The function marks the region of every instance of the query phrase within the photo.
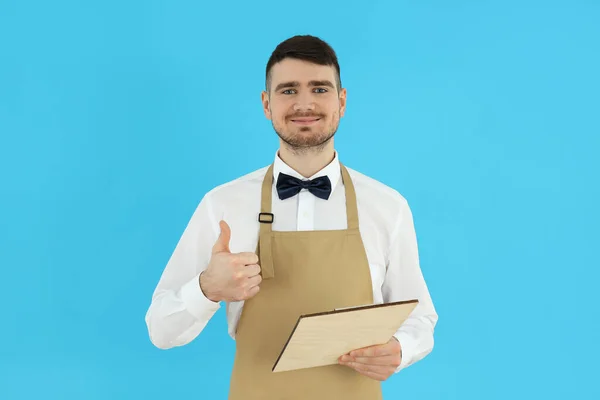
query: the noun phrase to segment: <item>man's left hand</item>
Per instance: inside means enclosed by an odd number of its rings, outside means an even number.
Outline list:
[[[402,359],[402,350],[399,342],[394,336],[385,344],[372,346],[355,350],[339,358],[339,363],[355,370],[363,375],[379,381],[384,381],[392,375],[400,364]]]

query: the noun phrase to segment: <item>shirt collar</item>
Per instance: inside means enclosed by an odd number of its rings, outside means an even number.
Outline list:
[[[340,168],[341,168],[337,151],[334,151],[334,159],[329,164],[308,179],[313,179],[327,175],[331,181],[332,191],[333,192],[341,176]],[[280,173],[287,174],[302,180],[306,180],[307,179],[283,161],[279,156],[279,152],[277,150],[273,167],[273,173],[274,181],[276,182]]]

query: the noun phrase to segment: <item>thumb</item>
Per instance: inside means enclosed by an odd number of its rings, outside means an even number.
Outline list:
[[[231,236],[231,230],[229,226],[225,221],[221,220],[219,224],[220,226],[221,232],[213,248],[213,253],[226,252],[230,252],[229,247],[230,240]]]

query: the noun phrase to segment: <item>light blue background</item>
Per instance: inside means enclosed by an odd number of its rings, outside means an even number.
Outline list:
[[[163,352],[150,344],[143,319],[159,276],[200,198],[212,187],[271,163],[278,143],[269,121],[262,115],[260,98],[266,61],[278,42],[298,33],[310,33],[328,40],[339,54],[344,86],[348,88],[348,111],[335,138],[344,163],[401,191],[414,211],[423,270],[440,316],[433,354],[383,384],[386,399],[599,399],[598,374],[599,183],[600,6],[598,1],[425,1],[331,2],[65,1],[0,1],[0,6],[0,264],[2,274],[0,296],[0,399],[225,399],[235,343],[227,336],[223,308],[196,341],[185,347]]]

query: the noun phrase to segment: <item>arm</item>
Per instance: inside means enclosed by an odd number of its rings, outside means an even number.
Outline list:
[[[422,359],[431,352],[433,345],[433,331],[438,318],[420,269],[416,237],[413,222],[412,214],[406,201],[402,199],[399,216],[391,237],[386,276],[383,285],[383,302],[387,303],[406,300],[418,299],[419,303],[405,322],[387,343],[355,350],[339,358],[339,363],[350,367],[364,375],[380,381],[386,380],[392,375]]]
[[[211,250],[218,236],[217,227],[213,217],[209,199],[205,197],[199,204],[182,235],[164,270],[152,297],[151,303],[145,318],[151,342],[158,348],[166,349],[187,344],[197,337],[220,306],[219,302],[214,302],[208,299],[201,290],[199,283],[199,276],[208,266],[211,256]]]
[[[422,359],[432,351],[434,343],[433,333],[438,318],[420,267],[417,242],[412,213],[408,205],[404,199],[395,230],[392,236],[388,267],[383,287],[384,302],[390,302],[414,299],[418,299],[419,303],[413,312],[394,336],[400,343],[402,355],[401,363],[396,372],[409,366]]]

